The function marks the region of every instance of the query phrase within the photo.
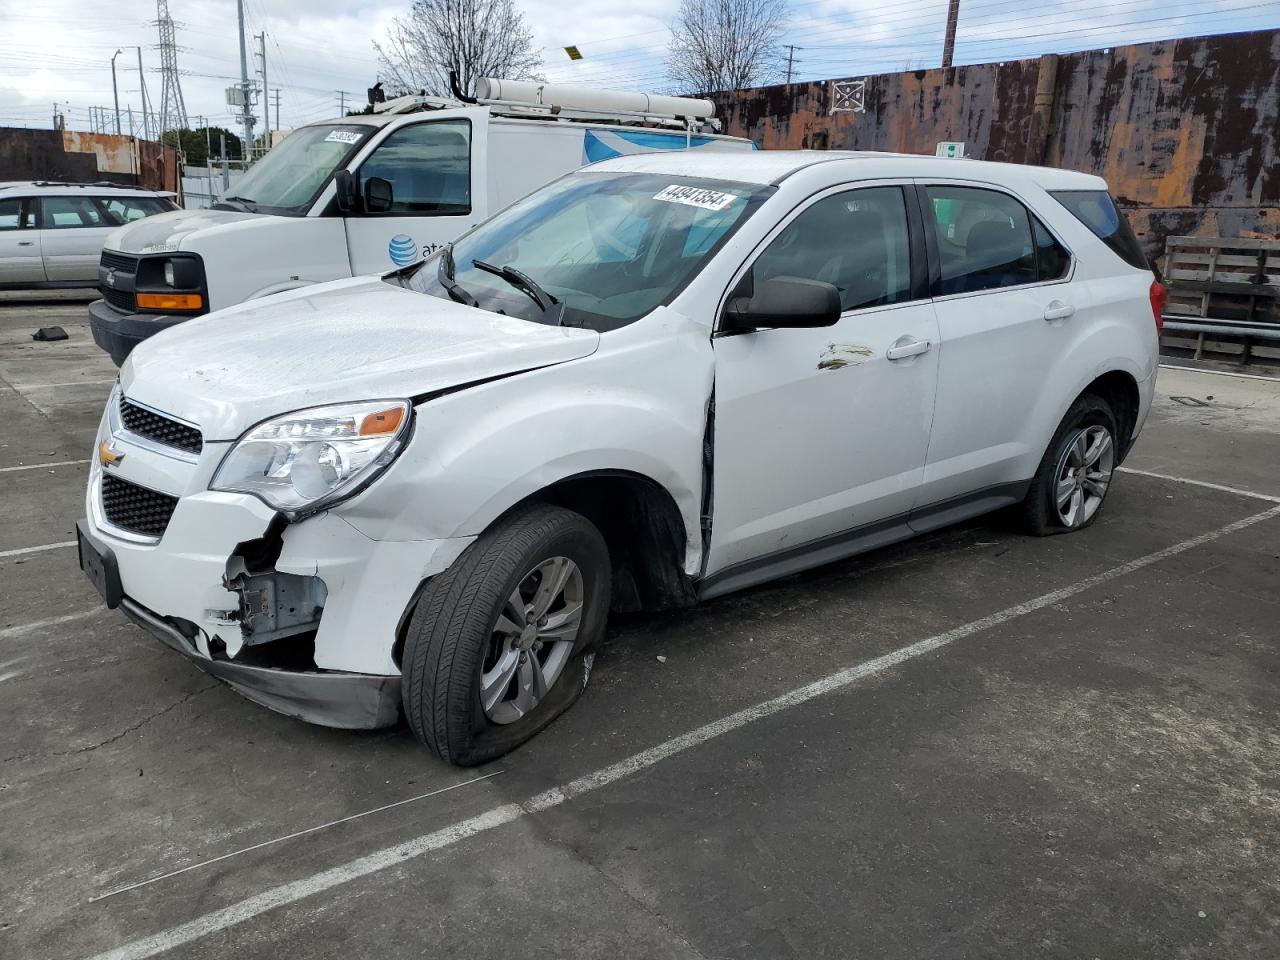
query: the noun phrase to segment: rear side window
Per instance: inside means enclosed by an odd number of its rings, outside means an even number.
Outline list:
[[[1042,282],[1062,279],[1067,275],[1070,265],[1070,254],[1049,232],[1037,219],[1033,217],[1032,224],[1036,250],[1037,280]]]
[[[1019,201],[1003,193],[987,189],[938,185],[927,187],[940,262],[940,274],[937,296],[994,289],[1037,282],[1037,260],[1029,213]]]
[[[117,197],[97,198],[97,201],[102,208],[108,221],[113,224],[119,225],[137,220],[172,209],[166,202],[158,198],[132,197]]]
[[[1150,270],[1151,266],[1127,221],[1119,212],[1112,198],[1104,191],[1079,190],[1075,191],[1050,191],[1051,195],[1123,260],[1133,267],[1144,270]]]

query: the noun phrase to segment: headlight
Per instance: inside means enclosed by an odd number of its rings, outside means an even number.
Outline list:
[[[236,442],[217,470],[210,488],[217,491],[251,493],[295,521],[355,495],[373,481],[396,457],[405,443],[411,422],[411,405],[403,401],[376,401],[311,408],[268,420],[254,427]]]

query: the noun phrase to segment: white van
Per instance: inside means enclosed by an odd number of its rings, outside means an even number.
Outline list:
[[[176,212],[127,225],[107,237],[98,270],[103,299],[89,306],[93,338],[119,366],[137,342],[184,320],[242,302],[320,282],[411,266],[491,215],[539,187],[586,164],[625,155],[676,150],[753,150],[752,141],[718,135],[711,101],[482,78],[475,98],[403,97],[378,106],[380,113],[312,124],[295,130],[208,209]]]

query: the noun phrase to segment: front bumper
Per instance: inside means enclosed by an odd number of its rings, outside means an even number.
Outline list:
[[[374,729],[395,724],[399,717],[401,680],[400,676],[380,676],[328,671],[307,672],[246,665],[203,657],[185,635],[145,608],[124,596],[119,607],[128,618],[212,676],[226,683],[247,699],[285,715],[323,726],[350,729]]]
[[[137,344],[158,332],[186,321],[192,317],[141,313],[123,313],[114,309],[103,300],[96,300],[89,305],[90,326],[94,342],[110,355],[113,362],[119,367]]]

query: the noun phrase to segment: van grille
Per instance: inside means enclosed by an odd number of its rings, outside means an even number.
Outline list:
[[[99,275],[99,289],[108,305],[119,311],[129,313],[134,312],[136,308],[134,289],[139,258],[105,250],[101,253]],[[113,272],[117,275],[117,283],[114,287],[106,282],[106,277]]]
[[[160,414],[134,404],[121,396],[119,403],[120,418],[124,426],[129,432],[161,444],[179,449],[192,454],[199,454],[202,450],[202,437],[199,430]]]
[[[117,527],[139,534],[158,538],[163,534],[178,502],[178,498],[145,488],[111,475],[102,475],[101,480],[101,496],[103,511],[108,522]]]

